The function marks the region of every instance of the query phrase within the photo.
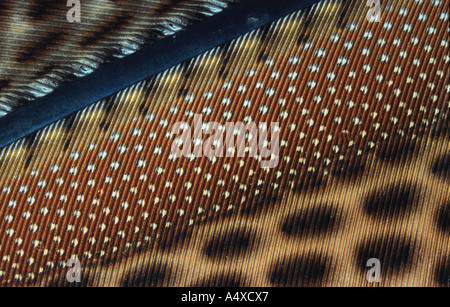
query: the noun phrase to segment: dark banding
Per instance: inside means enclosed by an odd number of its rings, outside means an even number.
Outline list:
[[[315,254],[307,256],[302,256],[291,259],[285,259],[275,264],[270,273],[270,282],[275,285],[280,286],[317,286],[321,284],[326,276],[330,263],[330,259],[323,255],[319,254]]]
[[[205,247],[205,254],[209,257],[228,257],[242,255],[251,249],[254,250],[254,248],[250,248],[255,244],[255,236],[249,231],[243,229],[239,229],[231,232],[232,233],[225,233],[213,238],[209,241]]]
[[[442,156],[435,161],[434,162],[432,166],[432,173],[440,177],[450,179],[450,154],[445,154],[447,155]]]
[[[396,236],[386,237],[375,238],[368,242],[362,244],[358,247],[356,252],[358,261],[358,265],[361,270],[365,272],[367,271],[367,263],[369,259],[378,259],[382,265],[381,266],[381,271],[385,274],[392,272],[401,272],[405,273],[408,266],[412,260],[414,249],[412,244],[409,239]]]
[[[113,21],[106,22],[104,26],[97,30],[92,31],[91,35],[86,36],[83,40],[81,40],[79,44],[81,47],[85,47],[90,46],[97,43],[97,42],[106,38],[112,33],[116,33],[131,23],[135,16],[129,14],[125,14],[116,17]]]
[[[25,63],[34,60],[40,55],[36,53],[36,50],[41,50],[40,48],[45,45],[46,51],[57,45],[65,35],[64,31],[57,32],[51,32],[37,42],[34,43],[34,45],[26,47],[23,52],[20,53],[17,58],[17,62],[21,63]]]
[[[164,3],[159,6],[155,11],[158,13],[162,13],[161,14],[169,12],[173,10],[174,6],[182,4],[186,0],[170,0],[169,3]]]
[[[447,257],[444,261],[437,266],[435,270],[435,278],[437,283],[441,286],[443,286],[450,287],[450,257]]]
[[[293,216],[286,218],[282,225],[282,232],[288,235],[301,237],[319,235],[319,234],[328,233],[335,229],[339,220],[335,208],[322,205],[317,207],[304,210]]]
[[[65,5],[60,2],[61,1],[47,0],[35,0],[31,6],[28,9],[27,15],[30,17],[43,20],[47,19],[47,16],[51,14],[56,10],[59,10],[60,15],[64,17],[65,9]]]
[[[443,207],[439,209],[437,215],[437,223],[440,230],[450,233],[450,203],[445,204],[447,205],[441,206]]]
[[[382,218],[387,216],[394,219],[400,218],[414,209],[414,205],[416,202],[418,194],[417,187],[413,185],[405,184],[399,184],[401,185],[392,186],[384,190],[374,192],[365,200],[365,212],[371,216]]]
[[[248,0],[231,7],[174,35],[160,40],[135,53],[101,68],[88,76],[74,81],[35,101],[8,114],[0,119],[0,148],[4,147],[21,138],[79,110],[138,82],[222,44],[300,9],[317,2],[317,0]]]

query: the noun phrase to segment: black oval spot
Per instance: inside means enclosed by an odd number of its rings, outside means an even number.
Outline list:
[[[317,207],[308,209],[301,212],[296,215],[287,218],[282,225],[282,232],[283,232],[289,235],[302,236],[308,236],[320,234],[329,232],[333,230],[337,224],[337,218],[335,209],[328,207],[324,207],[322,204]]]
[[[148,268],[141,270],[137,270],[129,274],[123,279],[122,283],[122,287],[153,287],[161,285],[166,279],[169,274],[170,276],[170,270],[166,265],[158,264]]]
[[[292,259],[285,259],[276,264],[271,271],[270,276],[270,282],[275,285],[284,286],[309,286],[318,285],[325,277],[327,273],[327,266],[330,263],[325,256],[318,254],[307,256],[303,256]]]
[[[254,236],[251,232],[241,229],[234,231],[230,233],[225,233],[214,238],[206,245],[204,250],[205,254],[209,257],[222,257],[235,256],[247,252],[250,248],[254,242]]]
[[[393,186],[383,191],[377,191],[373,193],[366,199],[365,204],[365,210],[368,215],[379,217],[388,216],[391,218],[398,218],[400,213],[405,213],[409,210],[413,208],[414,200],[416,193],[416,187],[412,185],[401,184],[399,185]]]
[[[446,259],[445,261],[436,267],[435,274],[436,281],[439,285],[444,286],[450,287],[450,263],[449,259]]]
[[[443,231],[450,232],[450,203],[448,203],[445,205],[438,211],[437,218],[438,227]]]
[[[432,173],[440,177],[444,177],[448,179],[450,179],[450,153],[446,155],[442,156],[436,160],[433,164],[432,169]]]
[[[381,272],[386,274],[390,271],[398,271],[402,270],[410,264],[413,254],[413,249],[409,240],[406,240],[397,236],[382,238],[377,238],[367,243],[362,244],[358,247],[357,252],[358,264],[361,270],[365,271],[368,270],[367,263],[368,259],[378,259],[381,264]]]

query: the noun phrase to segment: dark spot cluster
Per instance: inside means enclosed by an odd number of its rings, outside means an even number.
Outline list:
[[[170,269],[166,265],[158,264],[148,268],[141,268],[137,269],[129,274],[123,279],[122,283],[122,287],[152,287],[159,286],[167,279],[170,274]]]
[[[448,258],[441,262],[443,263],[438,264],[436,268],[435,273],[436,282],[441,286],[443,286],[450,287],[450,259]]]
[[[90,35],[85,36],[80,42],[79,45],[82,47],[90,46],[104,39],[112,33],[116,33],[131,23],[134,18],[134,16],[130,14],[123,14],[116,17],[111,21],[102,26],[100,29],[92,31]]]
[[[413,255],[414,249],[409,239],[407,239],[397,236],[390,236],[392,237],[377,238],[361,244],[357,250],[357,257],[359,266],[361,270],[366,271],[367,269],[367,261],[374,258],[380,260],[381,266],[381,271],[385,274],[402,271],[411,263]]]
[[[216,258],[224,258],[243,254],[249,251],[254,244],[256,239],[254,234],[250,231],[243,229],[239,229],[231,232],[222,234],[211,239],[205,247],[204,252],[209,257]]]
[[[380,218],[390,217],[391,218],[397,218],[413,209],[415,197],[417,193],[417,186],[406,184],[400,184],[398,185],[392,186],[382,191],[376,191],[367,198],[365,202],[365,210],[368,215]]]
[[[56,32],[49,32],[42,38],[31,46],[25,47],[23,51],[19,54],[17,58],[17,62],[24,63],[28,62],[37,58],[39,54],[36,53],[36,50],[44,51],[42,50],[48,50],[57,45],[65,36],[65,32],[61,30]],[[41,49],[44,45],[45,49]]]
[[[450,233],[450,203],[445,204],[447,205],[441,206],[443,207],[439,209],[437,215],[437,222],[439,229],[440,229],[445,232]]]
[[[186,0],[171,0],[167,2],[169,3],[163,3],[155,10],[157,13],[164,14],[169,12],[173,10],[175,6],[182,4]]]
[[[335,209],[321,204],[320,206],[306,209],[293,216],[286,218],[282,225],[282,232],[288,235],[304,237],[327,233],[333,231],[337,225],[339,220]]]
[[[56,9],[60,9],[60,11],[66,10],[65,9],[65,4],[59,1],[49,0],[35,0],[31,6],[29,7],[27,15],[30,17],[34,18],[38,18],[44,20],[49,15],[53,13]]]
[[[440,157],[433,163],[432,168],[431,170],[433,174],[440,177],[450,179],[450,154],[447,154]]]
[[[297,257],[293,259],[289,258],[282,260],[274,265],[270,273],[270,282],[275,285],[280,286],[316,286],[322,284],[327,274],[328,267],[330,264],[330,259],[323,255],[319,254],[313,254],[311,255]]]

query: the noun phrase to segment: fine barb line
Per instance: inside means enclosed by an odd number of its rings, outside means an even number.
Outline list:
[[[72,82],[37,100],[5,116],[0,119],[0,149],[52,123],[140,81],[213,48],[293,12],[314,4],[317,0],[249,0],[234,6],[183,31],[154,43],[131,55],[110,64],[85,77]]]

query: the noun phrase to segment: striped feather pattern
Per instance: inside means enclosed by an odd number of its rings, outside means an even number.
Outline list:
[[[0,55],[0,117],[37,98],[46,95],[64,83],[86,75],[105,64],[114,60],[139,50],[143,45],[151,43],[165,36],[171,35],[202,19],[217,13],[237,1],[233,0],[204,0],[194,1],[190,0],[174,1],[162,0],[130,1],[110,1],[106,0],[88,1],[81,1],[81,23],[69,23],[66,16],[70,8],[66,6],[66,1],[3,1],[0,10],[0,35],[3,40]]]
[[[369,23],[366,19],[367,7],[360,1],[337,1],[327,0],[244,36],[137,84],[2,150],[0,172],[1,212],[0,279],[3,284],[65,284],[66,261],[73,256],[82,261],[86,284],[111,285],[198,285],[232,284],[258,286],[271,285],[367,285],[365,263],[370,257],[383,260],[383,285],[447,285],[449,247],[448,216],[448,125],[450,89],[448,39],[448,9],[442,1],[384,1],[382,23]],[[169,150],[176,136],[171,133],[172,124],[183,121],[194,127],[194,114],[202,114],[204,130],[208,122],[278,122],[280,126],[278,164],[274,169],[260,168],[260,158],[172,157]]]

